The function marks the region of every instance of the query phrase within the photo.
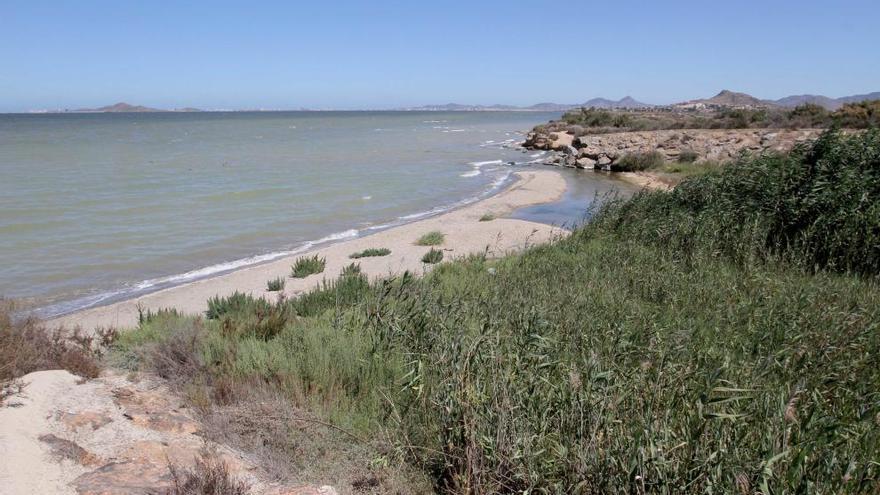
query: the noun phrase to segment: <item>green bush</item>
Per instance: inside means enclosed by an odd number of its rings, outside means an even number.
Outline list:
[[[282,277],[278,277],[268,281],[267,284],[267,291],[274,292],[283,291],[285,287],[285,279]]]
[[[317,255],[310,257],[301,257],[297,259],[292,267],[291,278],[304,278],[310,275],[323,272],[326,265],[326,259]]]
[[[479,221],[481,222],[485,222],[494,220],[497,217],[491,213],[485,213],[480,217]]]
[[[649,170],[661,167],[665,162],[665,157],[660,153],[656,151],[651,152],[627,154],[612,164],[611,169],[615,171],[625,171],[629,172]]]
[[[386,256],[391,254],[391,250],[386,248],[369,248],[360,252],[352,253],[349,257],[353,259],[357,259],[365,257],[377,257]]]
[[[682,150],[679,155],[677,161],[681,163],[693,163],[697,161],[700,157],[698,153],[692,150]]]
[[[209,299],[207,303],[208,307],[206,314],[207,319],[218,319],[227,313],[248,312],[256,309],[263,310],[268,309],[269,303],[262,299],[256,299],[247,294],[236,291],[231,295],[226,297],[215,296]]]
[[[438,263],[442,260],[444,255],[442,250],[432,248],[422,257],[421,262],[428,264],[434,264]]]
[[[422,246],[433,246],[442,244],[444,241],[446,235],[441,232],[437,231],[433,231],[427,233],[423,235],[417,240],[415,244]]]
[[[370,290],[369,280],[361,271],[359,265],[353,263],[344,268],[338,279],[331,282],[323,281],[321,287],[293,299],[289,303],[295,313],[301,316],[318,316],[330,309],[346,308],[352,304],[363,299]]]

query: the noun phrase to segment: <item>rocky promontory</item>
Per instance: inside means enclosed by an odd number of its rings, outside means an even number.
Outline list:
[[[687,161],[723,162],[731,160],[744,152],[757,153],[768,151],[787,151],[799,143],[815,139],[822,133],[824,129],[685,129],[623,132],[602,134],[587,134],[576,136],[567,131],[544,131],[539,128],[529,133],[523,146],[528,149],[554,151],[542,163],[553,165],[586,169],[599,168],[607,170],[617,170],[616,165],[624,156],[657,152],[667,161],[678,161],[685,157]]]

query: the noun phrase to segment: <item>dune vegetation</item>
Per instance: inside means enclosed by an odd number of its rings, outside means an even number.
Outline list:
[[[338,279],[300,298],[267,302],[240,295],[214,301],[207,319],[165,313],[145,319],[138,328],[121,334],[113,348],[113,359],[131,368],[153,370],[174,381],[203,413],[238,418],[210,434],[231,437],[294,470],[305,455],[320,473],[344,460],[381,492],[405,482],[409,492],[498,493],[878,493],[880,484],[880,131],[847,136],[829,132],[813,145],[784,154],[749,157],[685,180],[673,191],[642,192],[627,200],[610,201],[570,237],[495,260],[474,256],[440,264],[420,279],[409,274],[369,283],[354,264]],[[325,427],[318,440],[261,416],[256,393],[273,397]],[[246,444],[255,435],[263,439],[260,445]]]
[[[612,109],[582,108],[566,112],[560,120],[538,128],[548,131],[568,130],[576,136],[587,134],[634,131],[648,131],[668,129],[723,129],[776,128],[783,129],[840,127],[861,129],[880,125],[880,99],[849,104],[831,112],[818,105],[808,103],[791,109],[778,107],[734,108],[723,108],[700,111],[675,110],[665,107],[642,109]]]

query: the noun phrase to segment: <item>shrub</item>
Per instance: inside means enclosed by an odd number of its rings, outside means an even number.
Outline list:
[[[238,479],[231,473],[227,464],[216,455],[204,454],[197,459],[192,468],[169,465],[169,469],[171,476],[171,487],[164,492],[165,495],[249,495],[251,492],[248,484]]]
[[[433,231],[423,235],[416,241],[416,245],[425,246],[433,246],[442,244],[444,241],[446,235],[441,232],[437,231]]]
[[[268,281],[267,284],[267,291],[274,292],[283,291],[285,287],[285,279],[282,277],[278,277]]]
[[[856,103],[846,104],[832,114],[833,119],[835,124],[841,127],[848,128],[867,128],[880,126],[880,100],[872,100]]]
[[[349,257],[353,259],[357,259],[365,257],[377,257],[386,256],[391,254],[391,250],[386,248],[369,248],[360,252],[352,253]]]
[[[617,171],[641,171],[653,169],[662,166],[665,162],[665,157],[660,153],[655,151],[644,153],[635,153],[627,154],[611,165],[612,170]]]
[[[361,271],[359,265],[353,263],[344,268],[337,280],[331,282],[323,281],[320,287],[294,299],[289,303],[295,312],[301,316],[319,316],[329,309],[340,308],[346,308],[355,302],[361,300],[370,289],[369,281]]]
[[[444,254],[442,250],[431,248],[421,259],[422,262],[428,264],[435,264],[440,262],[443,258]]]
[[[692,163],[697,161],[701,157],[698,153],[692,150],[682,150],[679,155],[677,161],[681,163]]]
[[[495,219],[497,217],[491,213],[486,213],[481,216],[479,220],[481,222],[491,221]]]
[[[98,377],[102,369],[100,358],[104,347],[111,344],[117,335],[115,330],[98,330],[94,338],[78,331],[67,333],[60,330],[51,330],[42,325],[38,320],[30,318],[17,322],[12,319],[12,304],[0,300],[0,398],[4,395],[3,390],[9,383],[17,378],[32,372],[45,370],[62,369],[87,379]]]
[[[231,313],[251,312],[255,310],[268,311],[271,304],[262,299],[255,298],[247,294],[236,291],[231,295],[226,297],[215,296],[208,300],[208,308],[205,315],[209,319],[218,319],[222,316]]]
[[[301,257],[297,259],[292,267],[292,278],[304,278],[310,275],[323,272],[326,265],[326,259],[317,255],[310,257]]]

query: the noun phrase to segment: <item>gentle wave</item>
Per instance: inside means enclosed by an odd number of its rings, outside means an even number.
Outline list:
[[[461,174],[460,177],[467,178],[479,176],[481,173],[481,171],[477,169],[478,170],[474,170],[466,172]]]
[[[247,267],[302,253],[320,245],[358,237],[365,231],[374,231],[383,230],[405,224],[416,220],[438,215],[476,202],[497,192],[511,177],[513,171],[507,170],[504,174],[500,174],[486,189],[479,194],[459,201],[420,212],[401,216],[396,221],[359,229],[351,229],[333,233],[317,239],[305,242],[291,249],[257,255],[207,266],[179,274],[145,280],[120,289],[107,291],[41,307],[35,311],[40,318],[49,319],[97,306],[102,303],[126,299],[147,294],[163,288],[176,286]],[[501,159],[483,162],[475,162],[471,165],[502,164]],[[479,169],[465,174],[475,173],[480,174]]]
[[[487,165],[499,165],[503,163],[503,161],[501,160],[491,160],[487,161],[470,162],[467,164],[478,168]]]

